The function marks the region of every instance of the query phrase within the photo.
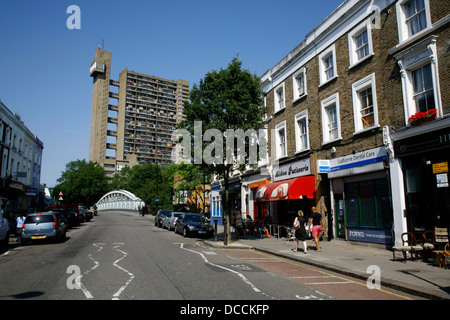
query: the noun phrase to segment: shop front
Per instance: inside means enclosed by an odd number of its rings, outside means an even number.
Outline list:
[[[333,203],[334,225],[335,234],[337,238],[353,241],[385,244],[389,246],[392,242],[392,225],[393,217],[390,202],[390,191],[385,162],[387,161],[387,155],[384,147],[373,149],[329,160],[319,160],[318,168],[320,173],[327,173],[330,184],[330,195]]]
[[[315,177],[311,174],[310,157],[290,163],[275,167],[273,172],[274,182],[262,185],[256,190],[255,199],[257,205],[267,211],[268,219],[265,220],[275,225],[282,226],[291,226],[298,210],[304,211],[305,215],[308,215],[311,207],[315,205]]]
[[[222,201],[221,192],[222,188],[221,184],[219,180],[216,180],[210,184],[211,188],[210,198],[211,218],[211,222],[214,224],[216,220],[218,225],[222,225],[223,224],[222,205]]]
[[[249,172],[242,175],[242,193],[241,197],[242,201],[242,207],[241,209],[242,213],[247,214],[255,221],[260,220],[262,221],[267,214],[267,210],[265,206],[260,202],[255,201],[257,190],[259,187],[268,184],[270,180],[267,180],[268,175],[262,175],[260,171]]]
[[[401,133],[394,136],[394,150],[396,158],[400,160],[404,184],[405,211],[407,230],[411,232],[432,230],[434,232],[435,227],[442,228],[449,228],[450,224],[450,197],[448,175],[450,156],[450,133],[449,120],[439,122],[439,127],[435,127],[431,132],[429,124],[427,131],[417,134],[416,130],[410,130],[411,134],[407,135]],[[423,131],[428,126],[424,126]]]

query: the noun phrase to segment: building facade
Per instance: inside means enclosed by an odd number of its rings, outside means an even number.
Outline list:
[[[308,215],[313,205],[322,215],[327,237],[389,245],[400,242],[401,232],[433,228],[437,225],[448,225],[449,214],[447,173],[448,153],[448,79],[448,57],[447,53],[449,4],[445,1],[412,0],[406,1],[355,1],[347,0],[309,33],[302,42],[281,61],[262,76],[263,91],[267,92],[269,149],[271,177],[270,183],[259,186],[256,192],[256,201],[264,203],[271,221],[279,225],[290,225],[298,210],[302,210]],[[432,122],[415,126],[409,119],[419,112],[429,112]]]
[[[386,129],[385,142],[390,158],[390,177],[392,189],[392,203],[394,212],[396,236],[405,231],[419,231],[432,230],[436,227],[449,228],[450,222],[450,197],[448,179],[448,165],[450,158],[450,93],[449,89],[450,69],[450,56],[448,48],[450,14],[450,3],[446,1],[415,0],[417,1],[398,1],[390,8],[397,18],[391,26],[395,41],[387,51],[397,65],[390,79],[386,79],[387,100],[391,107],[391,125]]]
[[[91,65],[90,74],[93,78],[93,89],[89,160],[102,165],[108,175],[112,175],[120,170],[125,165],[131,166],[142,163],[167,164],[171,162],[172,144],[171,136],[176,124],[183,119],[183,103],[189,99],[189,82],[182,80],[173,81],[131,71],[125,69],[120,73],[118,81],[111,79],[111,53],[97,48],[95,58]]]
[[[9,212],[26,212],[37,208],[39,204],[40,191],[40,180],[42,156],[44,147],[43,142],[38,139],[25,125],[15,113],[11,112],[0,100],[0,199],[2,202],[2,208]]]

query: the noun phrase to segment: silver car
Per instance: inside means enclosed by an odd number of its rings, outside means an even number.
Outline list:
[[[184,214],[182,213],[184,212],[172,212],[163,218],[162,223],[162,229],[167,228],[169,231],[175,228],[175,225],[177,218]]]
[[[49,239],[53,239],[59,242],[66,239],[66,226],[64,221],[58,212],[44,212],[38,213],[29,214],[26,218],[22,228],[22,244],[32,240]]]

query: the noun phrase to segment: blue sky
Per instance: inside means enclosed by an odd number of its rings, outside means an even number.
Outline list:
[[[198,83],[210,70],[224,68],[238,54],[245,68],[260,76],[277,63],[303,40],[307,34],[341,4],[343,0],[306,1],[302,0],[238,0],[219,1],[193,0],[189,1],[177,0],[154,1],[150,0],[31,0],[0,0],[0,99],[11,111],[20,115],[26,126],[44,142],[44,148],[41,182],[53,187],[69,162],[79,159],[88,159],[92,92],[92,79],[89,75],[89,68],[96,48],[104,41],[104,49],[112,52],[111,78],[118,80],[119,74],[124,68],[135,71],[173,80],[181,79],[188,80],[191,85]],[[71,15],[65,12],[70,5],[78,5],[81,11],[81,29],[68,30],[66,22]]]

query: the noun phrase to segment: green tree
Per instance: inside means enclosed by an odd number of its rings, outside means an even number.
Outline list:
[[[210,183],[211,177],[209,172],[209,168],[201,165],[197,165],[189,163],[182,163],[177,165],[173,164],[176,175],[180,177],[177,179],[175,188],[174,192],[178,193],[178,194],[182,191],[190,191],[196,193],[196,199],[200,198],[204,214],[205,212],[205,191],[202,186]]]
[[[202,155],[207,143],[200,144],[202,150],[198,150],[199,140],[203,142],[203,137],[196,136],[195,121],[201,121],[203,133],[207,130],[212,129],[219,130],[223,135],[220,144],[223,149],[218,152],[214,151],[213,156],[224,155],[231,152],[236,156],[238,144],[234,143],[232,148],[227,146],[225,133],[229,130],[236,130],[240,129],[245,132],[250,129],[257,130],[263,126],[263,119],[266,109],[263,105],[264,93],[260,89],[261,82],[259,77],[242,68],[242,62],[237,59],[233,59],[226,69],[214,70],[206,74],[198,86],[196,83],[190,93],[190,102],[185,102],[184,111],[187,120],[180,123],[179,128],[187,129],[193,138],[192,159],[198,159],[199,151]],[[216,164],[209,164],[212,173],[218,174],[224,181],[225,199],[223,203],[224,209],[226,235],[224,243],[231,244],[230,230],[231,214],[229,209],[228,192],[228,183],[233,165],[232,161],[223,160]],[[244,160],[244,165],[248,163],[248,156]],[[202,156],[202,166],[205,162]]]
[[[55,187],[53,194],[55,198],[62,191],[64,195],[63,197],[65,203],[82,203],[89,207],[98,201],[103,195],[109,191],[108,179],[105,174],[104,170],[100,165],[84,160],[78,160],[67,163],[65,170],[57,181],[60,184]]]
[[[129,173],[126,173],[122,182],[122,186],[126,186],[126,190],[127,190],[133,193],[148,205],[151,212],[154,213],[160,208],[172,208],[173,184],[173,169],[169,166],[161,166],[150,164],[143,164],[141,165],[137,165],[132,168]]]

